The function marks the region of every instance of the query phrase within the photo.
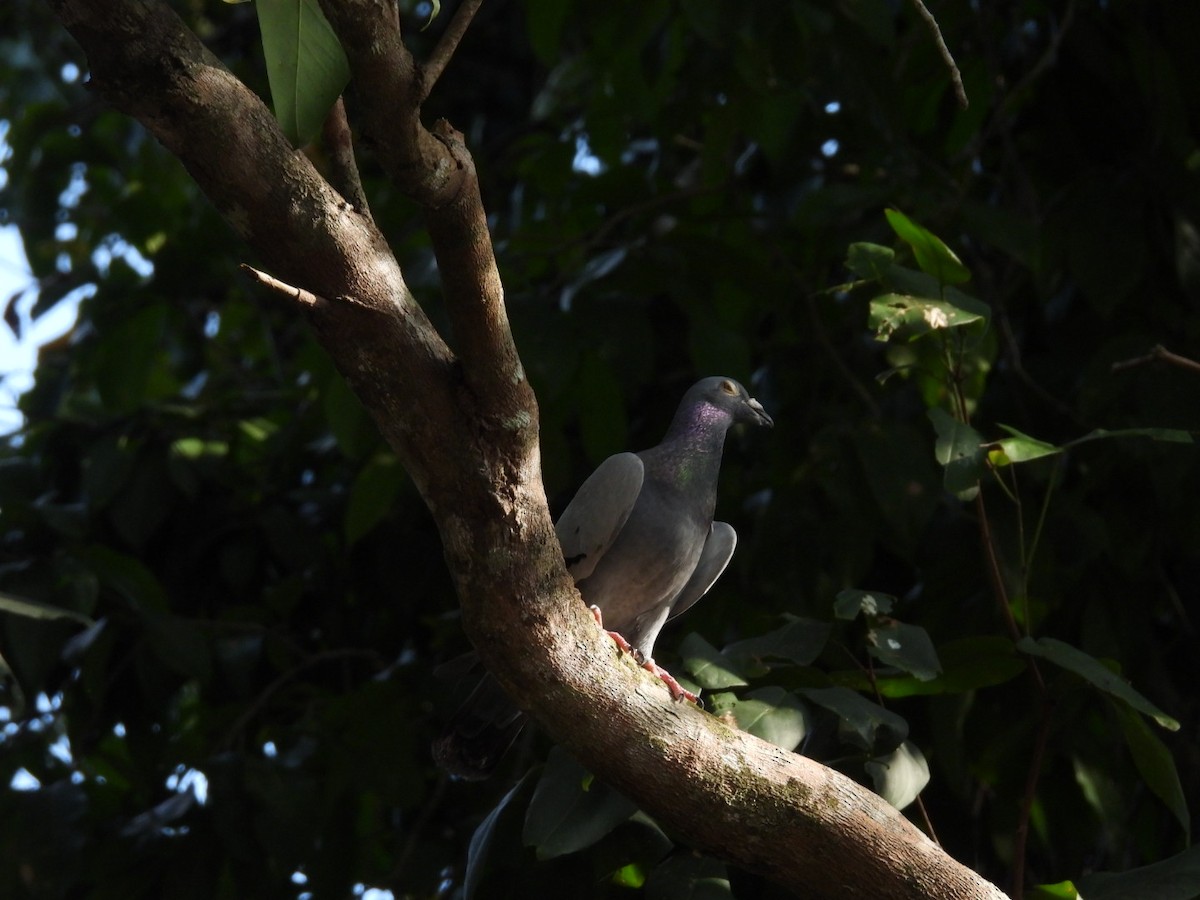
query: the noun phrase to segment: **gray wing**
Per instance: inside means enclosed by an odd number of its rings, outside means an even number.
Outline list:
[[[707,538],[699,561],[690,578],[672,603],[669,618],[673,618],[683,613],[705,595],[726,568],[733,554],[737,542],[735,530],[726,523],[714,521]]]
[[[569,571],[576,582],[588,577],[604,554],[614,541],[630,515],[641,489],[644,473],[642,461],[634,453],[620,453],[606,459],[583,484],[556,523],[555,529]]]

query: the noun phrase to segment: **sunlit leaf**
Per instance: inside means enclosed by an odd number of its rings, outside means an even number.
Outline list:
[[[256,4],[275,115],[288,138],[298,147],[310,143],[318,134],[329,111],[350,79],[349,64],[342,48],[316,0],[257,0]]]
[[[807,707],[792,693],[778,686],[769,686],[751,692],[743,699],[731,694],[719,694],[714,697],[711,711],[718,716],[731,715],[740,729],[789,751],[794,750],[810,732],[813,724]]]
[[[923,754],[917,746],[906,739],[901,745],[887,755],[871,759],[865,765],[866,772],[871,776],[875,791],[897,809],[903,809],[913,802],[930,780],[929,766]]]
[[[1031,437],[1010,426],[998,422],[998,427],[1009,433],[1010,437],[993,442],[990,446],[997,447],[1003,454],[1005,460],[1010,463],[1019,463],[1041,458],[1063,452],[1062,448]]]
[[[912,247],[917,262],[922,270],[944,284],[958,284],[969,280],[971,276],[969,271],[949,247],[938,237],[897,210],[889,208],[885,210],[887,220],[898,236]]]
[[[73,610],[66,609],[29,598],[21,597],[4,592],[0,592],[0,611],[19,615],[27,618],[52,620],[57,619],[69,619],[90,626],[94,621],[89,617]]]
[[[430,10],[429,15],[426,21],[422,26],[421,30],[424,31],[435,21],[440,12],[440,0],[430,0]]]
[[[1064,881],[1054,884],[1037,885],[1033,887],[1030,894],[1031,900],[1087,900],[1082,898],[1071,881]]]
[[[888,293],[874,298],[870,301],[868,324],[878,341],[888,341],[895,337],[915,338],[930,332],[959,327],[981,321],[984,317],[977,312],[965,310],[950,301],[896,293]]]
[[[684,669],[690,673],[697,683],[706,690],[714,690],[731,687],[748,685],[748,683],[740,672],[734,660],[724,655],[697,634],[689,633],[679,647],[679,654],[683,661]]]

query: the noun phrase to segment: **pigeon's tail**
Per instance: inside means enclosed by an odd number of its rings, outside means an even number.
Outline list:
[[[526,716],[513,703],[490,675],[485,675],[453,717],[443,733],[432,743],[432,754],[436,763],[451,775],[470,780],[480,780],[490,776],[525,724]]]

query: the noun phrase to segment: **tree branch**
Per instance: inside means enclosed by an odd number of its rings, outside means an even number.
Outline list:
[[[838,773],[732,728],[703,711],[673,703],[659,681],[616,652],[584,608],[566,574],[541,488],[535,405],[512,344],[473,168],[458,135],[446,125],[429,132],[419,124],[420,77],[401,41],[395,5],[388,0],[323,0],[322,6],[346,46],[371,135],[391,177],[425,209],[463,359],[454,357],[409,293],[394,257],[372,223],[354,210],[289,146],[264,105],[207,51],[167,6],[148,0],[49,0],[58,17],[85,48],[95,87],[111,104],[136,117],[179,158],[225,218],[277,273],[265,282],[302,300],[306,293],[329,301],[305,306],[315,332],[400,457],[437,521],[470,636],[505,688],[590,769],[641,804],[669,828],[698,846],[817,900],[855,895],[891,900],[1002,898],[998,889],[944,854],[883,799]]]
[[[1200,363],[1193,359],[1175,354],[1160,344],[1154,346],[1148,353],[1142,356],[1115,362],[1111,365],[1111,372],[1116,372],[1157,362],[1165,362],[1195,374],[1200,374]]]
[[[939,25],[934,17],[922,0],[910,0],[919,15],[925,23],[933,38],[938,51],[949,70],[957,101],[961,109],[966,110],[969,106],[969,102],[962,79],[961,73],[953,56],[946,44]]]
[[[363,188],[355,157],[352,137],[346,114],[343,98],[339,97],[329,112],[322,128],[322,144],[329,158],[332,185],[364,218],[371,219],[368,201]]]
[[[446,67],[482,4],[482,0],[462,0],[459,5],[429,58],[423,66],[423,81],[422,100],[427,98]]]
[[[420,122],[420,106],[425,93],[421,73],[403,42],[395,5],[377,0],[320,0],[324,11],[347,53],[358,94],[371,100],[364,105],[365,136],[372,142],[385,169],[399,189],[422,207],[442,276],[442,287],[467,385],[481,412],[486,411],[488,428],[517,455],[524,456],[537,446],[537,406],[522,369],[504,310],[502,287],[494,256],[474,166],[460,134],[447,123],[439,122],[431,132]],[[464,30],[473,11],[467,3],[468,12],[454,18]]]

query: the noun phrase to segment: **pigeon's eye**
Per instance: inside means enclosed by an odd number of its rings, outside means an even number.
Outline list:
[[[730,395],[736,395],[738,392],[735,385],[730,381],[727,380],[722,382],[721,387],[722,391]]]

